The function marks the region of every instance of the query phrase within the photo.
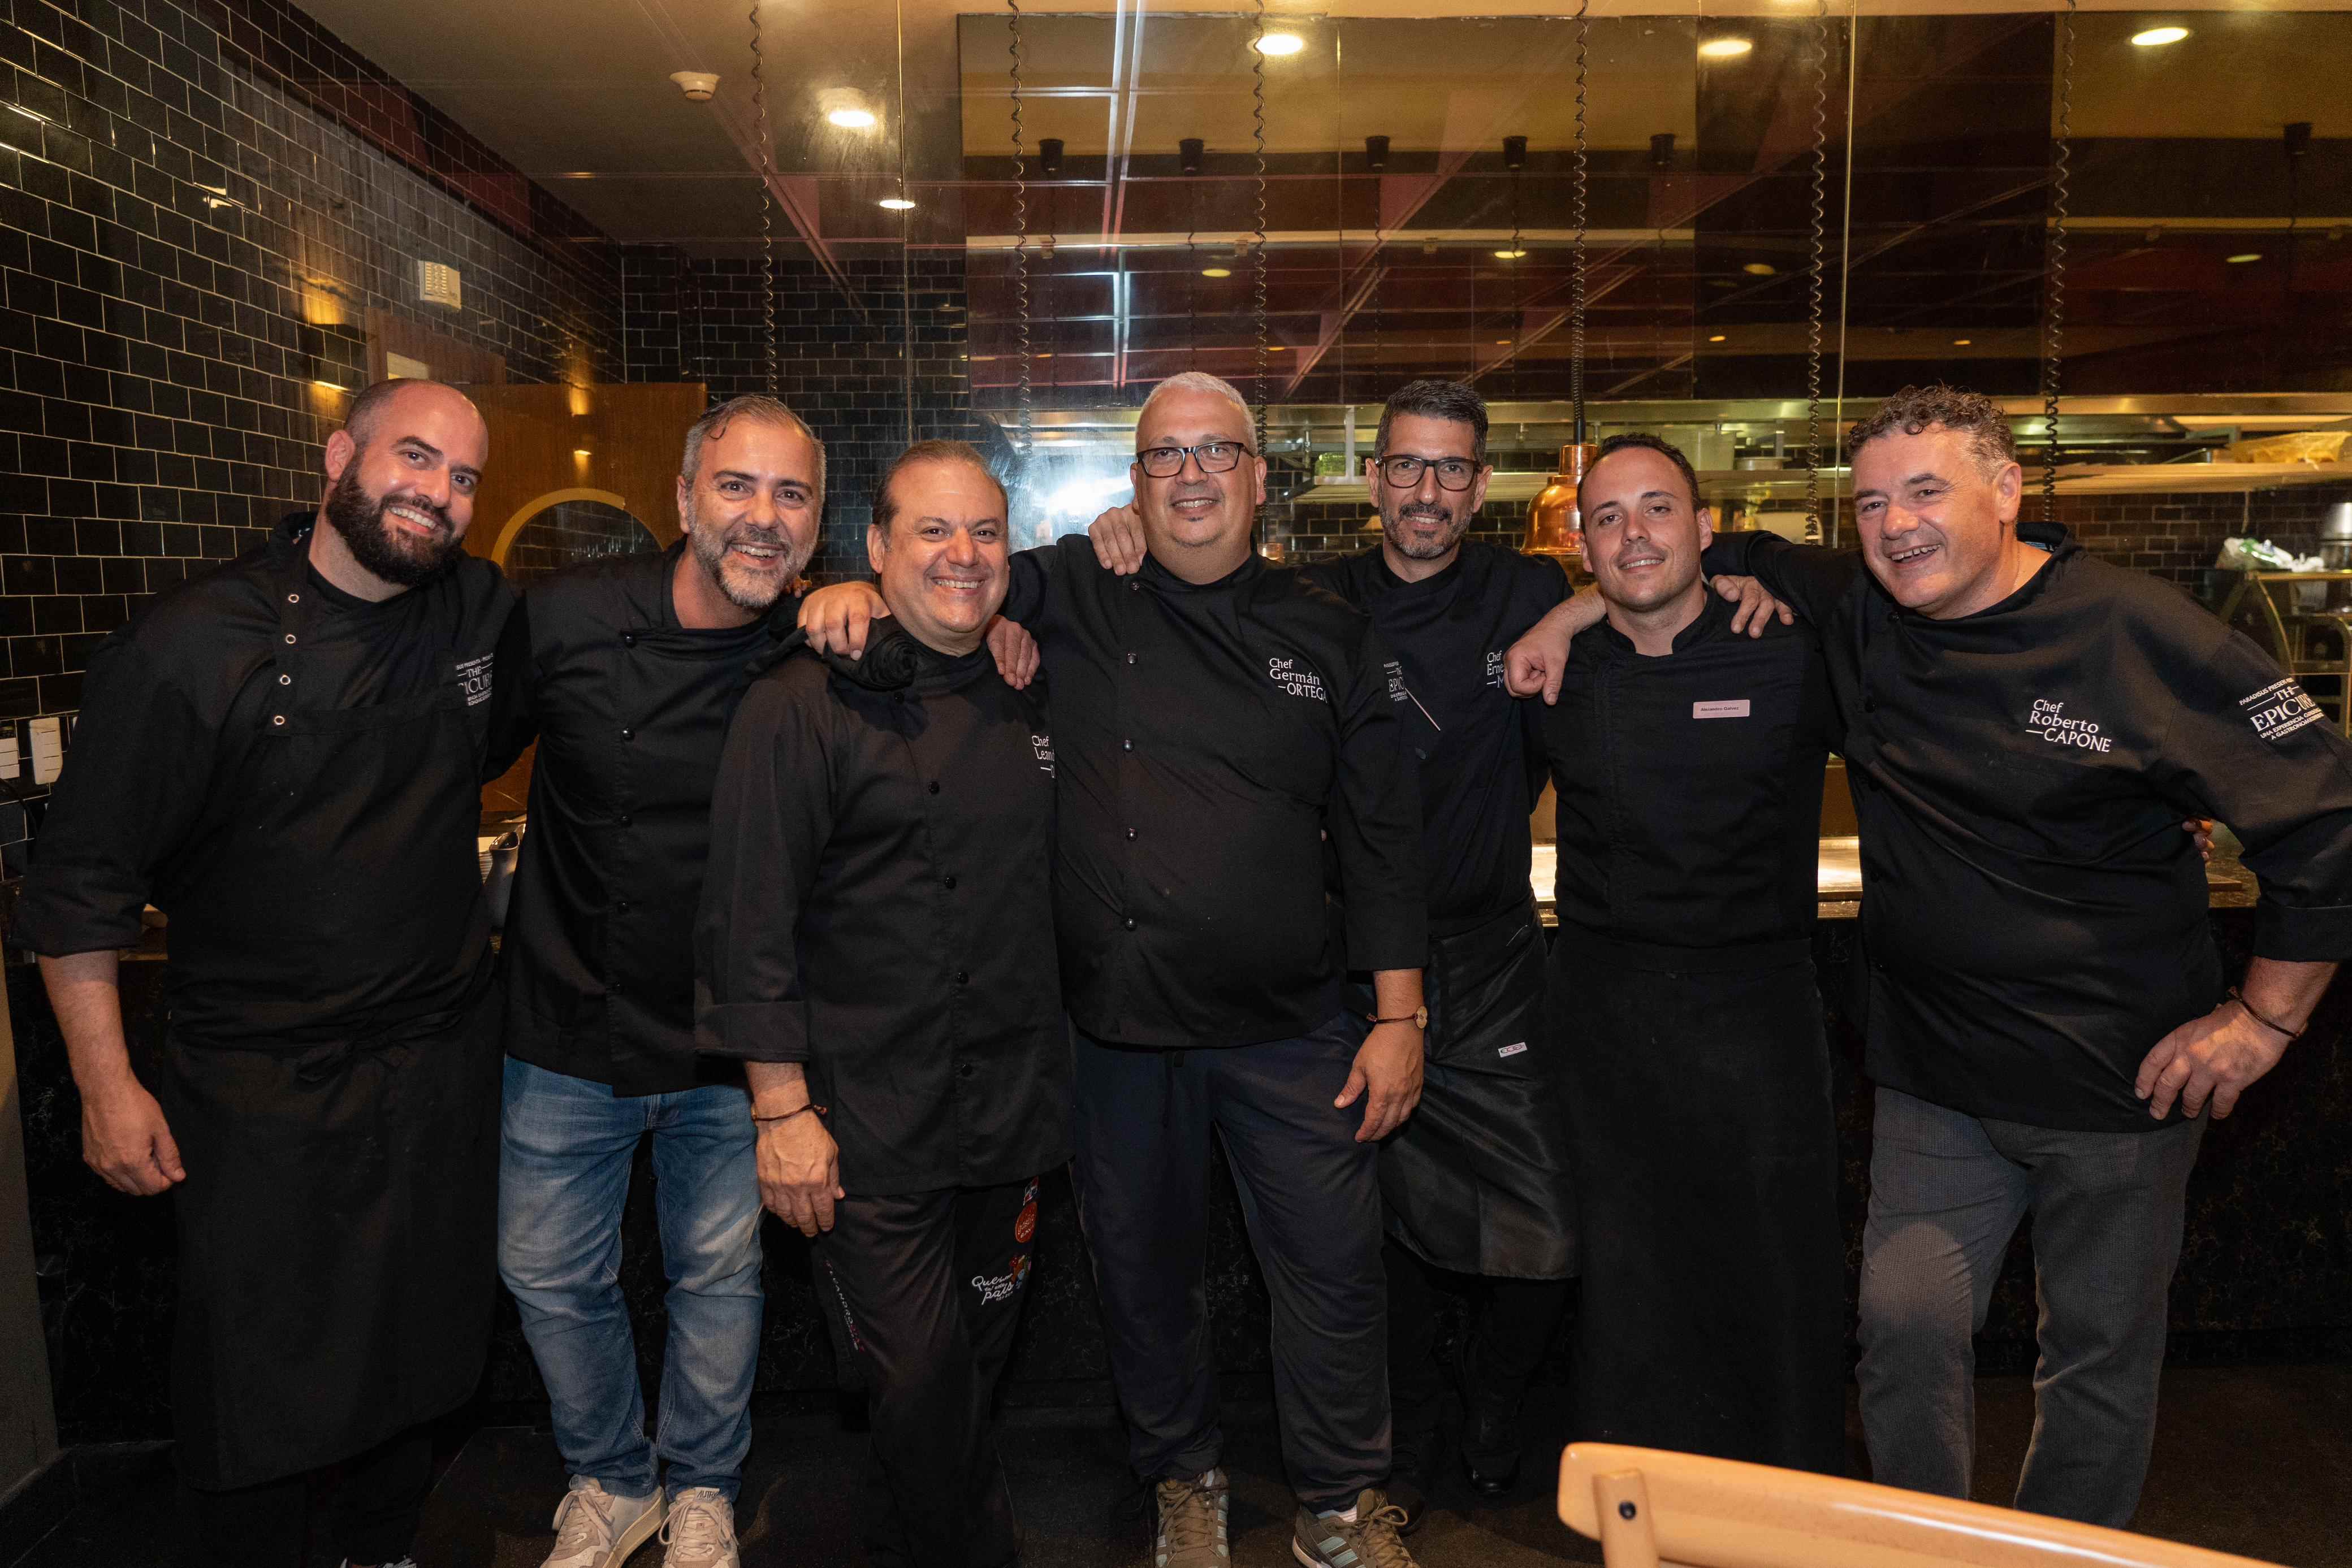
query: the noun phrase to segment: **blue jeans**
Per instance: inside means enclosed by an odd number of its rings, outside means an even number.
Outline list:
[[[596,1479],[615,1494],[642,1497],[656,1490],[657,1458],[667,1463],[670,1488],[713,1487],[733,1500],[750,1441],[749,1403],[759,1349],[762,1307],[754,1130],[745,1090],[721,1084],[645,1097],[617,1098],[609,1087],[509,1059],[505,1063],[499,1202],[499,1267],[551,1397],[553,1431],[570,1474]],[[618,1284],[622,1218],[635,1145],[650,1130],[669,1321],[656,1434],[648,1443],[628,1308]]]

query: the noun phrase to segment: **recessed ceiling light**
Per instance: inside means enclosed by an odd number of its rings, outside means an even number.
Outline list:
[[[2260,261],[2263,257],[2261,253],[2240,253],[2225,257],[2227,263],[2234,265],[2247,264]]]
[[[1232,276],[1230,268],[1218,267],[1203,268],[1200,276],[1210,278],[1224,278]]]
[[[1510,344],[1511,340],[1509,338],[1495,340],[1495,343],[1498,346],[1507,346]]]
[[[1053,351],[1045,351],[1034,354],[1034,358],[1040,360],[1047,360],[1055,357]]]
[[[1723,334],[1716,334],[1709,337],[1707,340],[1711,343],[1721,343],[1727,341],[1727,336]]]
[[[915,202],[903,197],[882,198],[877,204],[884,209],[891,211],[906,211],[913,209],[916,205]]]
[[[835,127],[849,130],[863,130],[874,128],[877,122],[876,116],[869,110],[854,108],[840,108],[829,111],[825,116],[827,122]]]
[[[1777,268],[1771,264],[1760,262],[1751,262],[1744,266],[1743,270],[1747,274],[1757,277],[1769,277],[1777,275]]]
[[[1953,340],[1953,346],[1969,346],[1972,345],[1972,340],[1968,338],[1958,338]]]
[[[1281,57],[1297,54],[1305,48],[1305,40],[1295,33],[1267,33],[1255,45],[1262,54],[1270,57]]]
[[[1751,40],[1744,37],[1727,36],[1712,38],[1700,44],[1697,52],[1703,57],[1714,59],[1730,59],[1744,56],[1751,51],[1754,46]]]
[[[2168,46],[2181,41],[2190,35],[2187,28],[2176,26],[2167,26],[2146,30],[2133,36],[2130,40],[2133,45],[2143,47],[2153,47]]]
[[[1517,260],[1524,257],[1528,253],[1524,248],[1519,249],[1499,249],[1493,253],[1497,259]]]
[[[572,455],[577,459],[585,460],[590,458],[593,455],[590,449],[580,448],[574,450]]]
[[[1286,351],[1286,345],[1268,345],[1267,350],[1268,353]]]

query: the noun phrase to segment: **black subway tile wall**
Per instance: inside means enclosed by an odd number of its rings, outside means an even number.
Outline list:
[[[748,392],[772,392],[802,416],[826,444],[828,466],[824,531],[808,574],[818,582],[866,575],[865,532],[879,468],[912,441],[941,437],[972,441],[1001,459],[1008,450],[992,423],[971,414],[967,353],[965,267],[961,255],[865,260],[844,260],[834,275],[814,258],[777,257],[770,318],[762,304],[762,263],[757,256],[687,257],[667,247],[632,246],[623,252],[627,377],[634,382],[704,381],[714,402]],[[772,331],[776,362],[771,375],[768,350]]]
[[[0,720],[73,711],[90,647],[159,590],[249,546],[286,510],[316,498],[320,447],[365,373],[366,313],[385,310],[504,361],[511,381],[617,380],[622,345],[618,256],[603,235],[282,0],[0,0]],[[447,263],[464,275],[462,309],[416,304],[415,263]],[[24,812],[0,813],[0,854],[20,870]]]

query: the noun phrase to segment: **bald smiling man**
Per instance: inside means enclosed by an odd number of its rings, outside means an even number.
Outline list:
[[[180,1239],[173,1378],[177,1463],[199,1499],[209,1561],[249,1568],[298,1568],[311,1513],[326,1545],[360,1565],[404,1559],[431,1475],[424,1423],[469,1396],[483,1364],[492,1304],[499,1025],[475,840],[497,643],[514,598],[495,566],[461,552],[488,442],[482,417],[461,393],[429,382],[398,381],[368,389],[324,447],[324,501],[287,517],[259,547],[162,595],[92,654],[76,742],[34,852],[16,929],[40,962],[82,1097],[85,1162],[120,1192],[173,1196]],[[116,983],[118,950],[136,944],[148,902],[171,916],[170,1031],[159,1053],[132,1063]]]

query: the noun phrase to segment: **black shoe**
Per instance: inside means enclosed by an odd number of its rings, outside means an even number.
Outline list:
[[[1499,1498],[1510,1492],[1517,1481],[1520,1467],[1520,1444],[1517,1415],[1492,1410],[1471,1410],[1466,1417],[1461,1443],[1464,1474],[1474,1491],[1486,1499]]]

